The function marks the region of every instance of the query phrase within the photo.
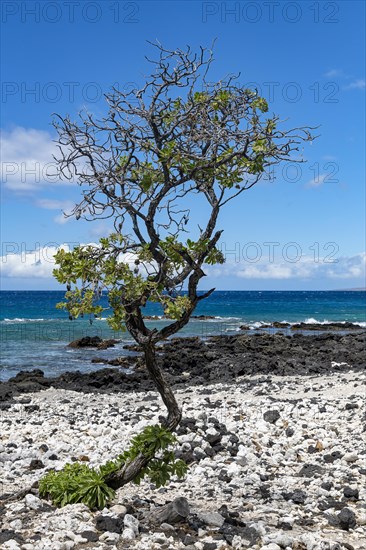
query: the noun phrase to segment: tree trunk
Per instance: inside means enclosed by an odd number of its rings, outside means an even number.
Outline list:
[[[155,345],[150,343],[144,347],[145,361],[147,369],[167,409],[168,415],[162,424],[170,431],[174,431],[181,419],[182,415],[174,395],[170,387],[164,378],[161,370],[157,363]]]
[[[145,363],[150,376],[154,382],[159,393],[168,411],[168,415],[161,424],[170,431],[174,431],[181,420],[182,414],[172,391],[169,385],[166,381],[156,359],[156,352],[154,343],[149,342],[143,345],[145,357]],[[149,462],[151,460],[141,454],[131,462],[126,464],[120,471],[110,475],[106,478],[106,484],[114,489],[119,488],[133,480]]]

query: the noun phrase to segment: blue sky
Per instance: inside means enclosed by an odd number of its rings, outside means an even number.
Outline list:
[[[142,83],[149,68],[143,56],[152,52],[146,41],[159,40],[166,48],[210,46],[216,37],[215,60],[211,73],[211,81],[232,73],[241,72],[239,82],[256,87],[269,101],[269,109],[288,121],[289,126],[320,125],[319,138],[303,150],[308,162],[297,170],[291,163],[276,171],[276,182],[262,182],[230,204],[220,217],[219,227],[224,229],[222,245],[228,259],[224,266],[207,270],[208,276],[202,287],[215,286],[220,289],[333,289],[365,286],[365,66],[364,1],[320,2],[179,2],[120,2],[116,1],[90,2],[16,2],[3,0],[2,5],[2,174],[1,289],[55,289],[59,286],[52,278],[52,253],[62,243],[92,242],[110,230],[105,222],[86,223],[63,219],[62,208],[69,208],[80,196],[78,186],[49,181],[44,176],[47,164],[52,162],[53,142],[52,113],[69,114],[74,119],[82,108],[102,115],[104,107],[102,93],[116,83],[124,89]]]

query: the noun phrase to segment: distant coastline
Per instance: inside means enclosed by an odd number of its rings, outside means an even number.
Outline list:
[[[334,290],[340,292],[353,291],[366,291],[366,287],[359,287],[361,288],[356,288],[340,289],[336,289]]]

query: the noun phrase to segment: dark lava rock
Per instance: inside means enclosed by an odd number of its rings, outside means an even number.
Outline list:
[[[39,405],[33,404],[35,405],[25,405],[24,410],[29,413],[37,411],[40,409]]]
[[[272,424],[275,424],[276,422],[280,417],[280,413],[276,410],[267,410],[263,415],[264,420]]]
[[[342,458],[343,454],[339,451],[333,451],[332,453],[324,455],[323,458],[324,462],[327,463],[333,463],[334,461],[339,459]]]
[[[328,323],[327,325],[323,325],[318,323],[306,323],[303,322],[292,325],[291,328],[292,330],[321,331],[327,330],[328,331],[333,331],[356,330],[362,330],[363,328],[362,326],[354,324],[349,322],[341,323],[340,322]]]
[[[222,435],[218,432],[215,434],[206,434],[206,439],[212,447],[214,446],[221,441],[222,437]]]
[[[79,339],[75,340],[68,344],[68,347],[76,348],[89,347],[96,347],[102,343],[104,341],[98,336],[86,336]]]
[[[348,403],[345,405],[345,409],[347,410],[358,409],[359,407],[357,403]]]
[[[89,530],[86,530],[80,533],[80,535],[84,538],[88,540],[88,542],[97,542],[99,539],[98,534],[93,531]]]
[[[266,500],[270,499],[271,494],[270,490],[269,485],[263,484],[259,486],[259,491],[263,499]]]
[[[353,511],[348,508],[344,507],[341,511],[337,516],[338,522],[340,527],[344,530],[348,531],[349,529],[353,529],[356,525],[356,517]]]
[[[283,493],[283,496],[286,501],[291,500],[296,504],[304,504],[305,501],[307,497],[307,494],[303,491],[299,489],[296,489],[295,491],[287,493]]]
[[[185,546],[194,545],[194,544],[196,541],[196,540],[192,535],[188,534],[187,534],[183,540],[183,543]]]
[[[345,507],[345,503],[340,501],[335,500],[333,497],[328,497],[323,500],[318,502],[318,509],[322,511],[328,510],[328,509],[332,508],[336,510],[341,510]]]
[[[255,528],[251,527],[240,527],[233,525],[229,524],[225,522],[218,532],[223,535],[224,539],[231,545],[235,536],[239,536],[242,540],[243,545],[247,545],[243,547],[250,548],[256,545],[259,540],[261,536]]]
[[[278,528],[283,530],[287,530],[288,531],[293,530],[293,526],[289,523],[285,521],[280,520],[277,525]]]
[[[343,489],[343,493],[345,497],[349,499],[353,499],[358,500],[359,498],[359,491],[356,487],[356,489],[352,489],[351,487],[346,487]]]
[[[294,435],[295,431],[292,427],[288,427],[285,432],[287,437],[292,437]]]
[[[322,474],[326,471],[321,466],[314,464],[304,464],[304,465],[301,469],[298,474],[299,477],[313,477],[317,475],[318,474]]]
[[[40,469],[44,468],[45,466],[41,460],[37,459],[32,459],[28,468],[29,470],[33,470]]]
[[[23,537],[15,532],[15,531],[7,529],[2,529],[0,532],[0,544],[4,544],[6,542],[10,540],[14,540],[18,542],[20,544],[24,544],[25,542]]]
[[[123,530],[124,525],[123,518],[119,517],[115,518],[108,516],[99,515],[95,519],[95,523],[97,530],[102,531],[107,531],[121,534]]]
[[[342,325],[343,331],[306,335],[296,331],[293,335],[287,336],[282,333],[271,334],[254,331],[250,334],[223,335],[210,337],[204,341],[199,338],[176,338],[159,347],[157,358],[160,366],[173,386],[178,384],[186,387],[218,382],[223,383],[230,383],[244,371],[246,376],[261,375],[265,381],[267,376],[290,375],[300,376],[302,380],[308,375],[341,372],[344,367],[332,366],[332,361],[347,363],[352,370],[357,371],[363,370],[366,365],[365,349],[366,339],[366,332],[343,332],[347,327]],[[87,393],[115,393],[135,391],[144,392],[155,389],[145,370],[142,355],[134,356],[128,359],[129,364],[123,359],[116,358],[116,368],[103,368],[87,373],[77,371],[67,372],[55,378],[45,378],[42,370],[23,371],[7,381],[0,383],[0,402],[9,403],[14,397],[24,393],[35,392],[51,387]],[[89,337],[82,342],[96,348],[103,340],[93,340]],[[135,366],[133,373],[127,373],[121,367]],[[141,352],[140,346],[129,347],[134,352]],[[182,372],[189,372],[189,377],[182,379]],[[323,331],[332,329],[321,325]],[[243,356],[245,356],[245,369],[243,365]],[[210,407],[215,408],[215,404],[211,402]],[[287,432],[289,438],[291,432]]]
[[[218,511],[225,519],[226,523],[233,525],[237,527],[245,527],[246,525],[244,522],[239,519],[238,520],[239,514],[238,512],[230,511],[226,505],[225,504],[220,507]]]

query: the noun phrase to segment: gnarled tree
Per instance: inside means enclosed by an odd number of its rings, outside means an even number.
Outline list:
[[[82,313],[100,314],[102,309],[97,300],[103,290],[107,290],[111,313],[109,323],[116,331],[125,326],[143,351],[147,369],[168,410],[164,427],[173,432],[181,420],[181,410],[159,366],[156,354],[156,344],[179,331],[189,320],[198,303],[210,295],[214,289],[199,294],[198,285],[204,274],[203,265],[225,262],[217,244],[223,231],[216,229],[221,208],[267,175],[270,168],[284,161],[301,162],[299,149],[302,142],[313,139],[308,127],[285,129],[277,116],[269,116],[267,102],[256,91],[240,87],[236,76],[211,84],[208,79],[208,70],[213,60],[212,51],[204,49],[195,54],[190,49],[170,51],[156,44],[157,60],[151,60],[153,71],[142,88],[125,93],[115,89],[105,96],[109,112],[100,120],[87,113],[81,114],[77,123],[58,115],[54,123],[59,135],[60,158],[56,159],[64,178],[77,178],[84,196],[71,215],[88,219],[112,218],[115,232],[100,241],[99,246],[81,246],[69,252],[61,250],[56,256],[57,268],[54,273],[58,281],[68,285],[66,306],[71,316],[76,317]],[[151,458],[141,454],[108,477],[107,482],[114,489],[134,479]],[[142,311],[148,301],[160,302],[171,323],[160,329],[151,329],[146,325]],[[199,221],[192,220],[191,207],[198,203],[201,209]]]

